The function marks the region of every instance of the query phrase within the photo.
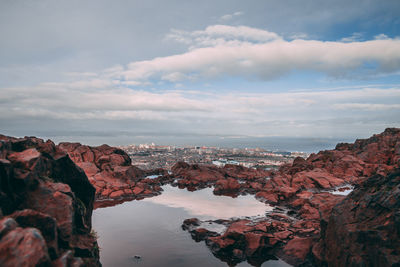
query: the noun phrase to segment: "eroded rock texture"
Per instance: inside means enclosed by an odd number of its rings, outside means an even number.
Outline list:
[[[161,178],[157,179],[144,179],[147,175],[156,174],[161,176],[166,175],[163,179],[168,179],[167,171],[160,169],[149,171],[144,171],[137,167],[132,165],[131,159],[123,150],[105,145],[94,147],[83,145],[79,143],[60,143],[57,147],[66,152],[75,163],[83,169],[96,190],[96,200],[141,199],[145,197],[157,195],[161,192],[160,182]]]
[[[400,266],[400,169],[398,169],[386,176],[376,174],[361,184],[344,200],[334,207],[328,220],[321,221],[322,229],[321,240],[313,249],[313,253],[316,258],[318,263],[330,266]]]
[[[397,169],[400,165],[400,129],[391,128],[370,138],[358,140],[353,144],[338,144],[334,150],[322,151],[307,158],[296,158],[293,163],[282,166],[278,171],[253,170],[242,167],[228,167],[199,166],[180,163],[172,169],[178,180],[178,185],[185,187],[200,188],[206,186],[214,186],[216,193],[256,194],[258,199],[276,207],[273,212],[266,214],[265,218],[247,219],[218,220],[211,222],[225,225],[227,230],[221,234],[200,227],[201,223],[193,219],[184,222],[183,228],[189,231],[195,240],[204,240],[216,256],[233,264],[246,260],[250,262],[261,262],[276,255],[295,265],[366,266],[399,266],[399,248],[400,182]],[[348,196],[333,193],[334,188],[350,189],[354,185],[354,191]]]
[[[66,153],[56,147],[53,142],[32,137],[16,138],[0,136],[0,266],[85,266],[100,266],[96,239],[91,233],[91,220],[95,191],[82,169],[76,166]],[[85,244],[80,240],[87,240]]]

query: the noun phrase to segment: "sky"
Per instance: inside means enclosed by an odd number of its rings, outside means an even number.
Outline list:
[[[286,137],[351,139],[368,137],[389,127],[400,127],[400,0],[317,1],[313,0],[215,0],[211,1],[173,0],[166,1],[106,0],[65,1],[51,0],[1,0],[0,5],[0,129],[1,134],[17,136],[34,135],[47,138],[81,141],[93,144],[106,143],[116,144],[141,142],[176,143],[184,139],[199,143],[208,139]]]

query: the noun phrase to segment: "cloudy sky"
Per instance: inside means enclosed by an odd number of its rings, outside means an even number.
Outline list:
[[[0,129],[3,134],[20,136],[31,135],[80,141],[84,138],[118,144],[118,136],[125,136],[124,142],[139,140],[151,141],[166,137],[172,142],[188,136],[201,141],[204,137],[227,138],[284,136],[285,137],[351,138],[366,137],[390,127],[400,127],[400,2],[396,0],[319,1],[313,0],[216,0],[211,1],[173,0],[117,0],[73,0],[67,1],[45,0],[2,0],[0,6]]]

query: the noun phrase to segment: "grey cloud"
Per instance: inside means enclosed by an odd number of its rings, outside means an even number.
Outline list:
[[[377,70],[383,75],[398,69],[398,42],[392,38],[400,33],[400,3],[396,0],[321,1],[317,0],[267,0],[244,1],[240,0],[201,1],[115,0],[62,1],[58,0],[17,1],[5,0],[0,2],[0,122],[2,133],[19,135],[49,133],[78,135],[86,131],[86,135],[114,136],[115,131],[127,140],[134,133],[149,135],[223,136],[232,135],[305,135],[336,136],[370,134],[380,131],[387,126],[399,126],[399,110],[393,106],[397,104],[399,88],[369,90],[345,89],[349,91],[332,90],[328,95],[322,92],[277,94],[225,93],[177,91],[166,91],[148,92],[157,81],[176,82],[204,77],[208,79],[225,75],[245,77],[258,76],[266,80],[278,77],[293,69],[320,70],[331,75],[341,75],[334,70],[358,68],[363,65],[366,53],[385,68]],[[232,29],[243,24],[264,36],[280,36],[271,40],[283,39],[294,34],[291,39],[309,39],[305,46],[295,42],[279,40],[283,45],[312,50],[318,48],[323,50],[331,44],[320,40],[337,40],[358,31],[362,32],[371,29],[370,36],[385,34],[389,39],[382,35],[371,44],[385,44],[381,49],[387,55],[370,53],[362,47],[363,56],[357,59],[358,44],[344,44],[356,51],[344,59],[333,53],[319,62],[305,53],[303,58],[281,53],[273,66],[267,64],[268,60],[252,56],[257,50],[254,43],[271,45],[270,39],[256,38],[257,34],[248,36],[226,35],[205,30],[208,26],[222,23],[220,17],[228,14],[235,18],[226,21]],[[174,36],[188,42],[172,42],[164,37],[171,29],[181,29]],[[125,71],[144,71],[131,79],[124,80]],[[377,115],[373,121],[367,107],[374,107]],[[170,61],[171,57],[180,60],[181,67]],[[337,31],[345,28],[350,31],[338,36]],[[200,38],[201,46],[193,44],[193,38]],[[346,25],[357,25],[356,29],[347,29]],[[384,110],[382,105],[388,105],[393,108]],[[186,56],[193,56],[192,65]],[[221,60],[216,65],[212,57]],[[340,120],[351,116],[353,120]],[[155,74],[156,79],[146,79]],[[225,56],[230,51],[233,57]],[[222,50],[214,49],[220,45]],[[394,44],[394,48],[385,45]]]
[[[354,124],[353,132],[361,132],[361,129],[375,129],[399,123],[398,119],[400,111],[397,104],[390,104],[395,99],[400,99],[400,88],[396,87],[387,89],[375,88],[335,90],[271,93],[241,93],[235,94],[191,92],[187,95],[184,91],[151,93],[115,87],[107,90],[94,90],[83,87],[75,87],[72,92],[64,85],[42,85],[35,88],[11,88],[0,91],[0,121],[2,129],[11,133],[27,129],[33,131],[57,129],[67,131],[89,129],[96,131],[110,132],[117,131],[148,132],[156,130],[161,133],[179,132],[188,134],[193,133],[204,135],[236,135],[251,136],[263,134],[276,135],[323,136],[332,131],[329,135],[342,137],[348,129],[344,126]],[[371,121],[371,114],[362,111],[369,108],[374,110],[373,116],[379,118]]]

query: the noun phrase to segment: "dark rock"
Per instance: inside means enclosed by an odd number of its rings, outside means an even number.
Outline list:
[[[73,245],[77,235],[84,238],[90,235],[92,214],[95,190],[82,170],[71,161],[67,154],[56,147],[53,142],[32,137],[16,138],[0,136],[0,217],[6,216],[1,220],[0,229],[0,266],[45,266],[50,265],[51,261],[56,262],[66,251],[70,250],[77,254],[77,248]],[[91,262],[91,266],[100,266],[98,253],[93,252],[82,262]],[[96,240],[86,248],[90,251],[95,251],[97,246]],[[70,262],[79,263],[80,259],[74,259]]]
[[[0,243],[0,266],[8,267],[21,266],[46,266],[50,265],[50,259],[48,255],[48,250],[44,239],[41,234],[37,229],[33,228],[23,228],[17,227],[17,228],[9,232],[1,238]]]
[[[337,205],[333,209],[328,221],[321,221],[322,233],[322,237],[318,244],[313,248],[313,253],[318,262],[334,266],[343,264],[351,266],[394,266],[400,262],[400,170],[398,169],[387,176],[377,175],[373,176],[360,185],[356,187],[350,195]]]

